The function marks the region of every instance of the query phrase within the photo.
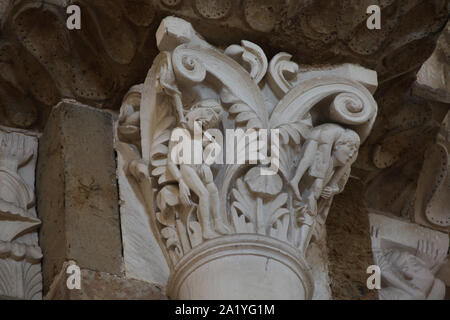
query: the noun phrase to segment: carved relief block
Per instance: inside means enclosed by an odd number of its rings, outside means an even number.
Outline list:
[[[146,282],[115,275],[109,273],[96,271],[85,269],[80,269],[80,284],[81,290],[73,289],[69,289],[67,285],[68,276],[66,271],[70,263],[65,263],[61,271],[56,277],[48,293],[45,295],[44,300],[163,300],[167,298],[159,286]]]
[[[382,285],[379,295],[381,300],[443,299],[445,295],[445,284],[435,276],[445,261],[449,246],[449,239],[447,234],[422,227],[412,223],[388,217],[378,213],[370,213],[370,218],[372,237],[372,246],[375,262],[381,269]]]
[[[166,259],[170,272],[167,291],[171,298],[192,299],[272,299],[312,299],[314,288],[311,272],[304,258],[311,240],[317,238],[324,225],[333,197],[344,189],[360,145],[370,133],[377,114],[377,106],[372,96],[377,84],[375,72],[359,67],[348,65],[304,71],[285,53],[280,53],[269,62],[261,47],[248,41],[220,50],[210,45],[184,20],[169,16],[162,21],[156,35],[158,47],[161,52],[156,58],[143,84],[132,88],[123,101],[117,131],[121,151],[119,161],[129,185],[134,185],[135,196],[121,201],[140,200],[150,220],[148,231],[153,233]],[[225,137],[226,130],[263,130],[277,133],[281,139],[272,138],[262,145],[272,154],[268,159],[278,159],[276,170],[266,161],[222,164],[218,162],[182,162],[172,135],[181,128],[191,136],[198,129]],[[232,138],[226,137],[226,154],[235,149],[228,144]],[[208,138],[197,142],[208,149]],[[241,150],[238,143],[237,154],[245,152],[245,146]]]
[[[42,254],[38,242],[38,236],[36,231],[41,222],[37,217],[35,206],[35,196],[34,192],[35,170],[37,156],[38,140],[36,135],[31,133],[14,131],[6,128],[0,128],[0,296],[16,298],[38,300],[42,298],[42,285],[41,264]]]
[[[450,160],[449,156],[450,140],[450,111],[442,122],[440,131],[436,138],[436,143],[428,147],[425,153],[423,166],[419,177],[418,184],[415,194],[414,217],[414,221],[431,228],[447,232],[450,232]]]

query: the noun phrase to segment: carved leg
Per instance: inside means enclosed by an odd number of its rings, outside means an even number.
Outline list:
[[[228,226],[224,223],[222,216],[220,212],[220,202],[218,190],[215,184],[213,182],[207,184],[207,188],[210,196],[210,201],[212,205],[212,211],[214,219],[215,229],[219,233],[224,235],[232,233]]]
[[[188,187],[199,197],[198,213],[198,218],[203,231],[204,238],[209,239],[214,238],[220,236],[212,229],[211,225],[209,212],[210,204],[209,197],[209,193],[194,168],[187,165],[181,165],[180,169],[183,179]]]
[[[314,180],[314,182],[311,187],[311,191],[308,196],[306,201],[307,201],[308,206],[312,216],[316,216],[318,211],[317,207],[317,203],[321,195],[323,187],[323,180],[319,178],[318,178]]]
[[[307,213],[304,213],[302,218],[297,219],[297,223],[300,225],[299,230],[297,243],[300,250],[300,252],[306,253],[306,250],[310,241],[312,234],[312,227],[314,223],[314,217]]]

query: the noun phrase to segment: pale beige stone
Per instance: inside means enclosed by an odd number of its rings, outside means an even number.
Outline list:
[[[43,223],[40,232],[40,241],[45,257],[43,266],[44,280],[44,291],[47,292],[54,277],[60,270],[65,260],[75,260],[81,268],[121,275],[123,271],[121,237],[120,232],[117,188],[115,171],[116,166],[113,145],[113,116],[109,113],[98,110],[70,101],[64,101],[54,108],[41,139],[37,175],[38,209]]]
[[[126,135],[134,137],[129,141],[137,141],[140,136],[137,126],[139,121],[139,110],[141,95],[141,85],[132,89],[125,98],[123,104],[123,112],[119,120],[119,125],[121,129],[117,132],[115,147],[117,154],[117,172],[120,202],[121,227],[123,246],[124,264],[126,277],[145,281],[163,286],[166,286],[169,275],[169,270],[160,247],[153,233],[142,196],[141,194],[134,192],[140,187],[132,180],[128,179],[126,172],[126,168],[130,159],[136,157],[134,148],[119,140]]]
[[[371,94],[377,85],[376,72],[349,65],[307,70],[304,80],[302,70],[284,54],[269,62],[263,50],[255,44],[246,40],[222,50],[213,47],[198,35],[190,23],[175,17],[166,17],[157,31],[157,44],[161,52],[155,60],[143,85],[133,87],[124,99],[117,128],[120,159],[119,176],[128,179],[123,185],[135,185],[135,195],[128,191],[122,195],[122,202],[138,200],[143,204],[135,211],[125,210],[126,215],[138,217],[144,208],[150,218],[150,228],[161,247],[170,270],[167,290],[169,297],[176,299],[312,299],[314,290],[313,279],[305,258],[312,237],[319,238],[334,196],[343,191],[360,144],[369,135],[377,114],[377,105]],[[191,137],[198,130],[214,129],[222,135],[225,129],[266,129],[280,132],[280,149],[272,136],[270,166],[233,164],[229,167],[204,161],[196,165],[179,154],[179,145],[170,136],[182,127]],[[329,291],[326,279],[317,278],[323,298]],[[150,267],[159,259],[156,254],[140,265]],[[205,138],[199,142],[205,148],[208,144]]]

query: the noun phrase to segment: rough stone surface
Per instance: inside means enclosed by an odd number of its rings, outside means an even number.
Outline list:
[[[330,277],[328,265],[328,255],[326,241],[326,231],[324,230],[318,239],[312,243],[310,245],[306,254],[306,259],[307,263],[311,266],[311,271],[315,286],[313,295],[312,300],[332,300],[332,295],[330,285]]]
[[[362,198],[362,186],[359,180],[350,179],[343,193],[335,197],[334,201],[329,214],[327,222],[327,242],[332,295],[333,299],[340,300],[352,299],[361,300],[371,300],[378,299],[378,295],[376,291],[372,291],[367,288],[366,282],[369,275],[366,273],[367,267],[374,264],[371,248],[370,231],[368,212],[364,205]]]
[[[167,299],[160,287],[141,281],[126,278],[102,272],[98,272],[86,269],[81,269],[81,289],[68,289],[66,283],[68,277],[64,274],[60,274],[52,285],[52,289],[44,299],[47,300],[160,300]]]
[[[438,40],[436,48],[431,56],[424,64],[419,71],[417,77],[417,81],[420,85],[424,85],[433,90],[435,94],[444,102],[450,103],[450,23],[448,23]]]
[[[293,53],[295,61],[307,64],[341,63],[346,62],[355,63],[377,71],[382,82],[410,72],[414,74],[432,53],[439,33],[446,24],[448,13],[445,1],[415,0],[370,0],[327,1],[315,0],[308,1],[244,0],[240,1],[158,0],[73,0],[69,2],[79,5],[83,14],[81,30],[69,31],[65,24],[67,17],[64,1],[19,0],[2,0],[0,7],[2,42],[0,46],[0,95],[1,121],[11,126],[42,127],[52,107],[62,97],[70,97],[91,105],[113,108],[118,108],[120,100],[131,85],[142,81],[156,54],[154,33],[162,18],[169,15],[175,15],[189,21],[212,45],[223,46],[238,43],[243,39],[264,45],[263,50],[271,55],[281,51]],[[382,30],[370,30],[366,28],[367,6],[378,3],[381,8]]]
[[[115,174],[115,160],[113,148],[113,135],[112,124],[113,118],[111,114],[67,101],[55,106],[41,139],[37,177],[38,207],[40,218],[44,221],[40,233],[41,243],[45,257],[43,262],[44,284],[44,292],[46,292],[55,275],[59,272],[64,260],[72,259],[82,268],[114,274],[120,274],[122,270],[122,261],[117,188]]]
[[[400,79],[390,82],[390,86],[383,85],[377,92],[378,102],[381,108],[372,133],[360,150],[359,158],[354,165],[365,172],[356,172],[364,181],[366,190],[365,196],[368,207],[381,211],[389,212],[401,217],[413,217],[414,197],[426,150],[436,142],[436,136],[449,109],[449,105],[438,101],[427,100],[414,95],[408,88],[415,79],[408,75]]]

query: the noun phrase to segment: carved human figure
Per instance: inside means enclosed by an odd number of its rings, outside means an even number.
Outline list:
[[[321,198],[328,200],[341,191],[346,182],[350,168],[356,158],[360,142],[360,138],[353,130],[347,129],[335,124],[323,124],[312,129],[308,138],[303,148],[302,158],[290,183],[292,189],[296,198],[293,206],[297,205],[298,212],[297,221],[301,226],[300,231],[300,243],[307,244],[306,240],[316,219],[314,218],[318,213],[318,200]]]
[[[382,287],[379,292],[379,296],[381,300],[442,300],[445,295],[445,284],[435,276],[443,262],[440,254],[436,250],[433,243],[421,240],[418,243],[417,249],[415,254],[399,248],[382,249],[380,243],[377,230],[372,230],[372,244],[376,262],[379,266],[381,270],[382,282]]]
[[[179,195],[181,203],[185,206],[191,206],[190,191],[192,191],[199,197],[198,210],[198,218],[202,228],[204,238],[209,239],[219,236],[219,234],[227,234],[231,232],[224,223],[223,219],[220,212],[220,203],[218,190],[214,182],[213,174],[209,164],[204,161],[200,164],[186,163],[183,160],[177,147],[183,145],[177,143],[171,139],[169,143],[169,147],[168,168],[170,173],[178,183],[179,187]],[[211,128],[217,127],[222,118],[223,110],[219,104],[211,105],[211,100],[194,105],[191,110],[186,113],[186,125],[192,137],[196,131],[203,132]],[[215,228],[211,227],[210,213],[212,213]],[[202,145],[210,141],[202,138]]]
[[[287,53],[280,53],[269,62],[262,49],[255,44],[245,41],[222,50],[209,45],[185,20],[168,16],[161,23],[156,35],[159,54],[156,58],[143,86],[139,109],[130,100],[123,105],[123,113],[131,117],[120,122],[118,139],[132,146],[123,152],[129,165],[124,168],[140,187],[152,228],[172,272],[167,288],[170,298],[178,299],[229,298],[278,298],[311,299],[313,291],[313,279],[305,259],[307,241],[315,226],[323,224],[334,194],[343,190],[360,143],[367,138],[375,121],[377,106],[371,92],[376,86],[376,73],[356,66],[346,65],[306,72],[306,79]],[[212,164],[204,161],[207,151],[216,152],[217,148],[208,148],[212,141],[205,135],[198,136],[199,128],[203,133],[212,128],[223,136],[225,129],[264,130],[278,133],[281,138],[264,141],[264,146],[279,163],[280,172],[266,177],[261,171],[263,163]],[[179,141],[169,139],[181,133],[176,126],[183,128],[182,132],[194,135],[194,151],[200,145],[209,144],[202,152],[202,162],[178,152]],[[292,164],[296,159],[300,159],[299,167],[291,182]],[[293,201],[286,189],[290,183],[296,195]],[[249,144],[240,149],[238,144],[238,154],[252,150]],[[261,290],[262,278],[267,285],[268,290]],[[209,287],[210,280],[221,285]],[[236,263],[247,267],[235,269]],[[272,261],[268,270],[266,261]]]

